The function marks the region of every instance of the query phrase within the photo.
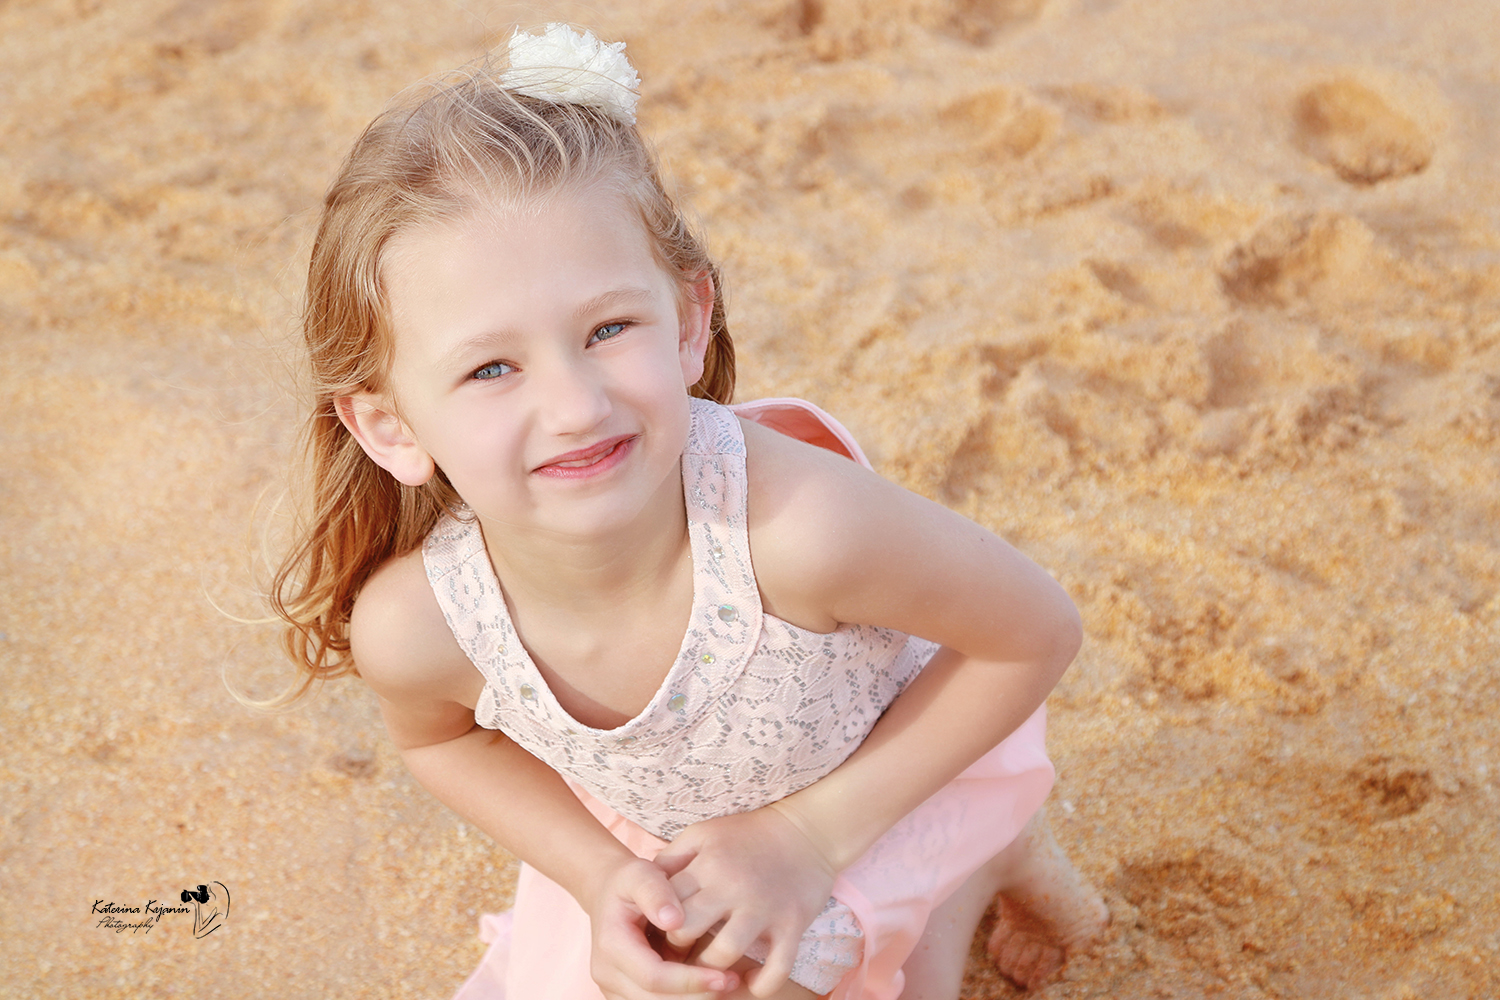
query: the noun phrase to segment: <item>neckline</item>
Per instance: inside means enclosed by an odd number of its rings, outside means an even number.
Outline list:
[[[679,464],[693,569],[693,602],[676,657],[643,710],[617,727],[601,729],[579,721],[561,705],[521,639],[477,521],[460,522],[460,561],[474,561],[479,583],[493,596],[493,618],[515,642],[488,645],[478,636],[462,645],[504,705],[540,704],[563,726],[562,737],[584,737],[616,745],[633,743],[642,736],[669,733],[702,714],[746,666],[758,640],[759,626],[762,612],[749,555],[743,437],[736,418],[725,408],[708,400],[692,399],[690,435]]]
[[[516,652],[503,651],[499,656],[521,670],[526,680],[569,727],[602,737],[619,737],[633,727],[639,727],[651,716],[685,662],[690,662],[688,646],[692,643],[691,626],[699,610],[702,586],[699,570],[700,544],[694,532],[688,531],[692,566],[692,601],[687,619],[683,626],[683,637],[671,665],[645,706],[635,715],[620,725],[612,728],[594,727],[580,721],[561,704],[544,675],[536,665],[516,625],[503,588],[498,578],[484,542],[482,527],[475,521],[473,527],[483,559],[482,571],[485,583],[493,587],[504,625],[516,638]],[[487,677],[487,686],[493,682]]]

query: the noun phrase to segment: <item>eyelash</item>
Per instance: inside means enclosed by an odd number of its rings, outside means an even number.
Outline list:
[[[612,328],[619,328],[616,332],[606,337],[602,338],[601,342],[612,339],[623,333],[631,324],[624,321],[616,321],[604,324],[597,328],[591,336],[589,342],[593,344],[604,330]]]
[[[589,337],[589,345],[610,340],[624,333],[632,324],[627,321],[616,321],[601,325]],[[501,372],[488,376],[481,375],[481,373],[493,368],[503,368],[513,371],[517,369],[512,363],[497,360],[485,364],[476,369],[471,373],[470,378],[477,381],[490,381],[501,377],[509,372]],[[619,328],[604,338],[599,337],[604,331],[612,328]]]
[[[493,368],[504,368],[514,372],[515,367],[507,362],[498,361],[494,361],[486,364],[477,369],[471,374],[470,378],[477,381],[487,381],[497,379],[508,372],[499,372],[490,376],[484,376],[481,373]]]

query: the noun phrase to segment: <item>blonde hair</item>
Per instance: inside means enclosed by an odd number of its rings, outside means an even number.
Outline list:
[[[350,652],[348,626],[355,598],[366,580],[384,561],[417,547],[443,514],[461,503],[441,470],[423,487],[404,486],[371,461],[337,418],[335,399],[359,392],[385,393],[391,357],[392,333],[381,270],[394,237],[413,229],[466,214],[482,204],[518,205],[584,184],[610,183],[635,206],[661,266],[687,297],[707,278],[712,282],[714,301],[705,370],[691,394],[728,403],[734,387],[734,351],[726,326],[718,269],[661,183],[656,159],[635,128],[585,106],[543,100],[507,91],[491,67],[470,67],[452,78],[411,90],[375,119],[355,143],[327,194],[311,257],[303,322],[313,404],[300,441],[310,479],[303,518],[271,585],[269,600],[286,625],[283,646],[305,676],[279,703],[297,700],[315,681],[357,672]]]

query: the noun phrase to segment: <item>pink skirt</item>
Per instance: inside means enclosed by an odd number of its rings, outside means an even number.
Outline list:
[[[844,976],[830,996],[836,1000],[897,1000],[905,984],[901,969],[919,941],[931,913],[974,872],[1013,841],[1050,792],[1055,772],[1045,752],[1045,705],[1010,736],[902,820],[836,880],[832,894],[854,912],[864,936],[862,963]],[[490,945],[480,964],[453,1000],[603,1000],[589,973],[591,937],[588,916],[562,887],[522,864],[513,910],[480,918],[480,938]],[[651,859],[667,844],[573,785],[588,809],[623,843],[641,858]]]

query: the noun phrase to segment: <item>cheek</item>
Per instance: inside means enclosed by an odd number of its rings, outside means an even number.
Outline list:
[[[659,337],[632,347],[628,355],[622,355],[610,362],[608,380],[611,392],[619,398],[640,400],[657,399],[687,393],[682,381],[682,365],[675,340]]]
[[[629,364],[616,369],[612,376],[612,388],[608,391],[617,405],[622,405],[649,419],[660,430],[676,434],[680,429],[684,436],[689,419],[689,394],[674,345],[658,345],[633,357]]]
[[[476,401],[451,401],[447,405],[426,410],[421,415],[420,425],[414,429],[435,459],[451,475],[460,468],[492,463],[503,455],[510,445],[507,439],[511,422],[495,419],[494,415]]]

